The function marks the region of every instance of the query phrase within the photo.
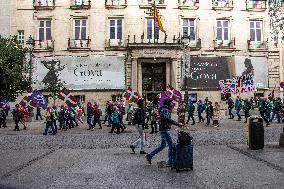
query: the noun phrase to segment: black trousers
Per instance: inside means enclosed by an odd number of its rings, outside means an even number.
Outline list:
[[[244,110],[245,116],[245,122],[247,122],[247,118],[251,116],[250,115],[249,110],[244,109],[246,110]]]
[[[230,119],[231,117],[233,120],[234,116],[232,112],[232,109],[230,108],[228,108],[229,112]]]
[[[267,124],[269,124],[269,122],[266,117],[265,114],[265,112],[264,111],[260,111],[260,114],[262,118],[266,123]]]
[[[102,128],[100,119],[94,119],[93,122],[93,129],[95,127],[97,123],[99,123],[97,124],[101,127],[99,128]]]
[[[188,112],[188,117],[187,124],[191,118],[194,124],[194,121],[195,123],[194,116],[193,112]]]

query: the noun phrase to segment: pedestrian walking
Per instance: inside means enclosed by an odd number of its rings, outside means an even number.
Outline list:
[[[111,122],[111,131],[108,133],[113,133],[116,128],[116,131],[117,129],[116,134],[120,134],[120,124],[119,111],[117,107],[118,106],[112,106],[113,114],[112,112],[111,119],[112,119]]]
[[[185,122],[186,107],[184,101],[181,101],[179,104],[178,109],[177,107],[178,122],[182,124],[184,127],[186,123]]]
[[[89,101],[87,104],[87,123],[89,127],[87,130],[91,130],[93,127],[92,119],[93,115],[93,110],[94,112],[93,106]]]
[[[234,119],[234,113],[233,115],[232,111],[234,107],[234,102],[232,98],[229,98],[227,103],[228,105],[229,119]]]
[[[237,98],[235,102],[235,106],[236,114],[238,117],[238,121],[241,121],[241,117],[240,112],[242,108],[242,104],[241,100],[239,96],[237,96]]]
[[[199,122],[204,122],[204,118],[202,116],[203,111],[205,110],[205,106],[202,101],[201,99],[200,99],[197,104],[197,110],[198,114]]]
[[[172,124],[180,127],[182,126],[181,122],[180,124],[171,119],[171,108],[170,110],[171,104],[171,99],[165,99],[162,108],[161,106],[159,110],[160,116],[159,131],[160,133],[161,141],[160,145],[145,156],[149,164],[151,164],[152,158],[166,147],[167,144],[169,148],[168,153],[168,161],[167,166],[172,166],[174,162],[174,148],[175,146],[172,140],[171,133],[170,134],[171,126]]]
[[[215,104],[213,108],[213,127],[219,127],[220,112],[220,106],[218,102],[215,102]]]
[[[20,123],[22,118],[19,104],[16,104],[15,106],[15,110],[14,108],[12,112],[14,123],[15,121],[15,127],[14,131],[19,131],[19,123]]]
[[[145,150],[144,152],[145,142],[144,133],[145,125],[146,113],[144,107],[144,101],[143,99],[139,99],[137,103],[138,107],[138,108],[134,114],[133,123],[139,135],[139,138],[134,142],[130,145],[131,150],[132,148],[133,153],[135,153],[135,148],[139,148],[140,150],[140,154],[146,154]]]
[[[159,118],[159,113],[156,107],[154,106],[153,105],[153,109],[151,113],[152,114],[151,117],[151,130],[150,134],[156,133],[158,132],[157,127],[158,127],[157,122]],[[183,122],[185,122],[184,120]],[[185,118],[185,115],[184,116]]]
[[[44,132],[43,135],[47,135],[49,129],[51,128],[52,132],[52,135],[55,135],[56,133],[55,129],[54,128],[54,124],[55,114],[52,108],[50,107],[48,107],[46,113],[45,117],[46,119],[46,127]]]
[[[186,111],[188,112],[188,119],[186,123],[187,125],[189,121],[191,118],[192,120],[192,124],[190,125],[194,125],[195,124],[194,115],[195,107],[192,101],[192,100],[189,99],[189,101],[186,107]]]
[[[247,99],[245,99],[244,102],[243,108],[245,116],[245,122],[243,123],[247,123],[248,119],[250,116],[250,111],[252,106],[249,100]]]
[[[282,105],[281,100],[282,99],[278,98],[273,102],[272,116],[270,120],[271,123],[276,115],[276,117],[279,124],[280,123],[280,119],[281,115],[280,117],[280,112],[282,112]]]
[[[259,102],[259,111],[262,118],[266,123],[266,126],[270,125],[270,124],[265,115],[266,111],[267,111],[267,107],[266,100],[263,98],[261,98]]]
[[[92,129],[94,129],[94,128],[96,125],[97,123],[99,126],[101,130],[102,128],[101,121],[100,119],[102,115],[102,114],[101,110],[97,104],[95,104],[93,113],[94,115],[94,117]]]
[[[36,109],[36,119],[37,121],[40,117],[41,120],[43,120],[41,113],[41,107],[37,106]]]
[[[206,114],[206,121],[207,119],[206,125],[209,125],[210,123],[211,118],[212,120],[213,114],[213,109],[212,102],[211,101],[207,101],[209,102],[205,104],[206,106],[205,110]]]
[[[0,107],[0,129],[1,127],[6,128],[7,127],[6,122],[7,115],[5,110],[4,107]]]

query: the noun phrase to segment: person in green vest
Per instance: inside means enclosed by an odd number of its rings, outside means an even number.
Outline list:
[[[236,114],[238,117],[238,121],[241,121],[241,117],[240,112],[242,108],[242,104],[241,100],[239,96],[237,96],[237,98],[235,102],[235,106]]]
[[[186,111],[188,112],[188,119],[186,123],[187,125],[189,121],[191,118],[192,120],[193,121],[191,125],[194,125],[195,124],[194,115],[195,107],[191,99],[190,98],[186,107]]]
[[[273,101],[269,99],[266,101],[267,110],[265,114],[266,114],[266,116],[267,120],[271,122],[270,119],[271,121],[271,114],[273,107]]]
[[[262,118],[266,123],[266,126],[270,125],[269,123],[269,119],[268,121],[265,115],[265,114],[267,110],[267,108],[266,99],[262,98],[261,98],[259,102],[259,108],[260,114]]]
[[[252,105],[248,99],[245,99],[244,102],[243,108],[245,116],[245,122],[243,123],[247,123],[248,116],[249,118],[250,116],[250,111],[249,113],[250,109],[251,111]]]

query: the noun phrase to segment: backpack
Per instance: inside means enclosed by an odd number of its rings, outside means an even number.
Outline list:
[[[178,138],[177,143],[180,145],[190,145],[192,142],[193,137],[187,132],[181,131],[179,131],[178,134]]]
[[[120,114],[116,111],[112,113],[112,119],[113,123],[117,123],[116,124],[120,123],[119,115]]]

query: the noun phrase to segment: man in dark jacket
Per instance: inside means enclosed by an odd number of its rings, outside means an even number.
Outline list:
[[[160,119],[159,130],[161,138],[161,145],[154,149],[149,153],[145,156],[149,164],[151,164],[151,160],[154,156],[165,148],[167,143],[169,148],[168,157],[169,158],[168,162],[168,166],[172,166],[173,165],[174,157],[174,143],[172,142],[171,133],[170,135],[171,124],[181,127],[182,126],[181,122],[180,124],[171,119],[171,108],[170,110],[171,103],[171,99],[165,99],[164,102],[164,106],[163,106],[159,109],[160,115]]]
[[[15,109],[12,111],[13,119],[15,122],[15,127],[14,131],[19,131],[19,123],[20,123],[22,118],[19,105],[17,104],[16,103]]]

